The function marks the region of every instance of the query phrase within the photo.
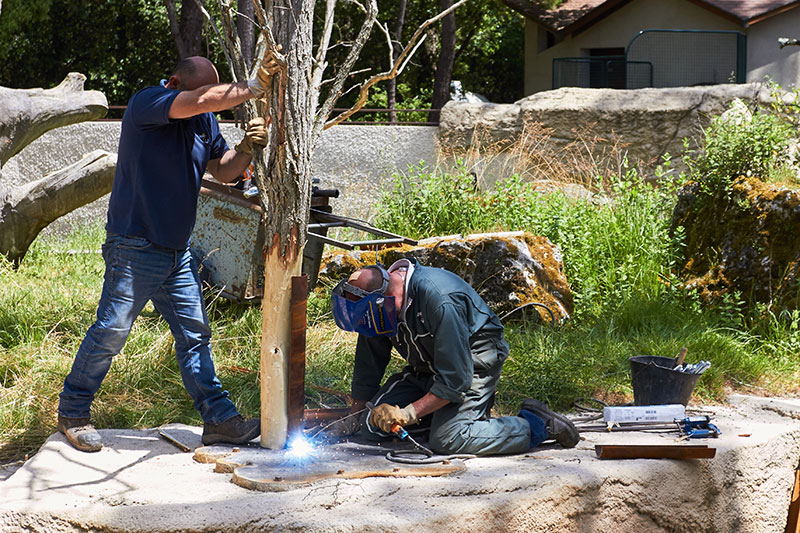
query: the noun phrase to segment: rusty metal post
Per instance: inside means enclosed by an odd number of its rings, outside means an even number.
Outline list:
[[[305,352],[306,344],[308,276],[304,274],[300,276],[293,276],[291,280],[290,328],[291,332],[290,343],[290,350],[288,366],[288,402],[287,409],[288,423],[287,432],[289,436],[302,432],[304,424],[305,390]]]

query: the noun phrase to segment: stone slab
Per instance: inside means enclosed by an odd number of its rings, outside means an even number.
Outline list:
[[[523,455],[468,459],[462,472],[440,477],[370,477],[362,479],[331,478],[280,492],[251,491],[232,483],[233,474],[215,473],[213,465],[203,464],[158,436],[158,430],[100,430],[107,446],[96,454],[85,454],[72,449],[60,434],[54,434],[32,458],[0,485],[0,532],[205,532],[234,531],[238,533],[278,531],[329,532],[360,531],[418,532],[437,531],[460,532],[488,531],[565,532],[689,532],[772,533],[784,531],[796,471],[800,462],[800,400],[733,396],[730,405],[705,407],[723,432],[720,438],[696,441],[717,448],[716,458],[699,460],[642,459],[602,460],[595,457],[596,444],[675,444],[677,433],[586,433],[575,449],[545,446]],[[195,443],[199,443],[199,428],[194,428]]]
[[[219,473],[232,473],[232,482],[244,488],[263,491],[283,491],[307,486],[327,479],[361,479],[369,477],[417,477],[449,475],[462,472],[465,468],[464,462],[460,460],[415,465],[393,462],[387,459],[387,453],[393,449],[404,449],[400,447],[344,441],[313,446],[304,455],[291,450],[271,450],[249,447],[243,449],[220,446],[201,447],[195,450],[194,457],[198,462],[215,464],[215,471]]]

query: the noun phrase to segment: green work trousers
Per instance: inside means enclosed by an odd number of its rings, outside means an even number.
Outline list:
[[[529,424],[524,418],[517,416],[490,418],[490,411],[503,364],[508,355],[508,347],[502,336],[480,337],[471,343],[471,349],[475,363],[472,384],[466,392],[464,401],[460,404],[451,402],[423,419],[421,425],[430,424],[429,446],[435,453],[452,454],[460,453],[482,455],[489,455],[523,453],[530,449],[531,433]],[[403,371],[390,377],[371,401],[375,405],[386,403],[403,407],[425,395],[431,388],[434,378],[433,374],[417,372],[407,366]],[[365,437],[374,441],[385,440],[392,437],[367,423],[362,431]],[[408,430],[414,433],[414,426],[408,426]]]

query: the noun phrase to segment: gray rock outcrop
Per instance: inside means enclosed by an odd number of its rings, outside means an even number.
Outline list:
[[[573,298],[564,273],[561,251],[546,238],[523,232],[500,233],[439,237],[422,240],[415,248],[407,245],[379,250],[379,261],[387,266],[402,258],[414,257],[424,265],[442,268],[455,273],[467,281],[484,299],[500,318],[528,303],[546,323],[563,321],[572,315],[574,308]],[[358,251],[342,252],[336,251],[324,257],[319,276],[334,281],[347,277],[356,269],[375,263],[375,251]]]
[[[769,88],[761,84],[731,84],[697,87],[628,90],[575,88],[571,87],[537,93],[512,104],[474,104],[450,102],[443,109],[437,138],[444,153],[456,153],[469,151],[497,151],[519,142],[528,147],[527,152],[569,153],[571,148],[576,154],[590,152],[595,162],[614,156],[611,152],[618,148],[627,155],[631,163],[652,168],[667,152],[676,160],[683,150],[683,139],[700,140],[703,126],[708,125],[713,117],[724,112],[735,99],[766,104],[771,100]],[[547,168],[541,172],[546,176]]]

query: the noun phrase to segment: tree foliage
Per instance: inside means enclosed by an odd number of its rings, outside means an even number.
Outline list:
[[[133,92],[166,76],[179,57],[164,0],[4,0],[0,17],[0,85],[14,88],[49,87],[59,83],[69,71],[77,71],[87,75],[86,88],[103,91],[112,105],[124,105]],[[465,90],[481,93],[496,102],[510,102],[522,97],[524,19],[497,0],[474,0],[456,12],[456,49],[452,78],[462,81]],[[398,107],[429,106],[438,55],[441,24],[437,24],[428,34],[426,42],[398,80],[404,89],[398,92]],[[363,16],[356,1],[340,3],[329,59],[332,68],[345,57],[350,42],[356,34]],[[386,35],[374,30],[355,70],[367,69],[373,74],[386,69],[389,63]],[[422,22],[439,12],[439,2],[428,0],[407,0],[404,27],[400,41],[404,43]],[[229,77],[215,36],[206,25],[203,30],[202,52],[218,65],[223,81]],[[379,20],[394,32],[401,2],[394,0],[379,0]],[[323,24],[324,2],[318,2],[315,17],[315,36]],[[386,100],[384,85],[374,87],[377,100]],[[192,0],[171,0],[179,14],[183,2]],[[356,97],[354,92],[342,99],[343,106]],[[210,11],[214,2],[207,2]]]

